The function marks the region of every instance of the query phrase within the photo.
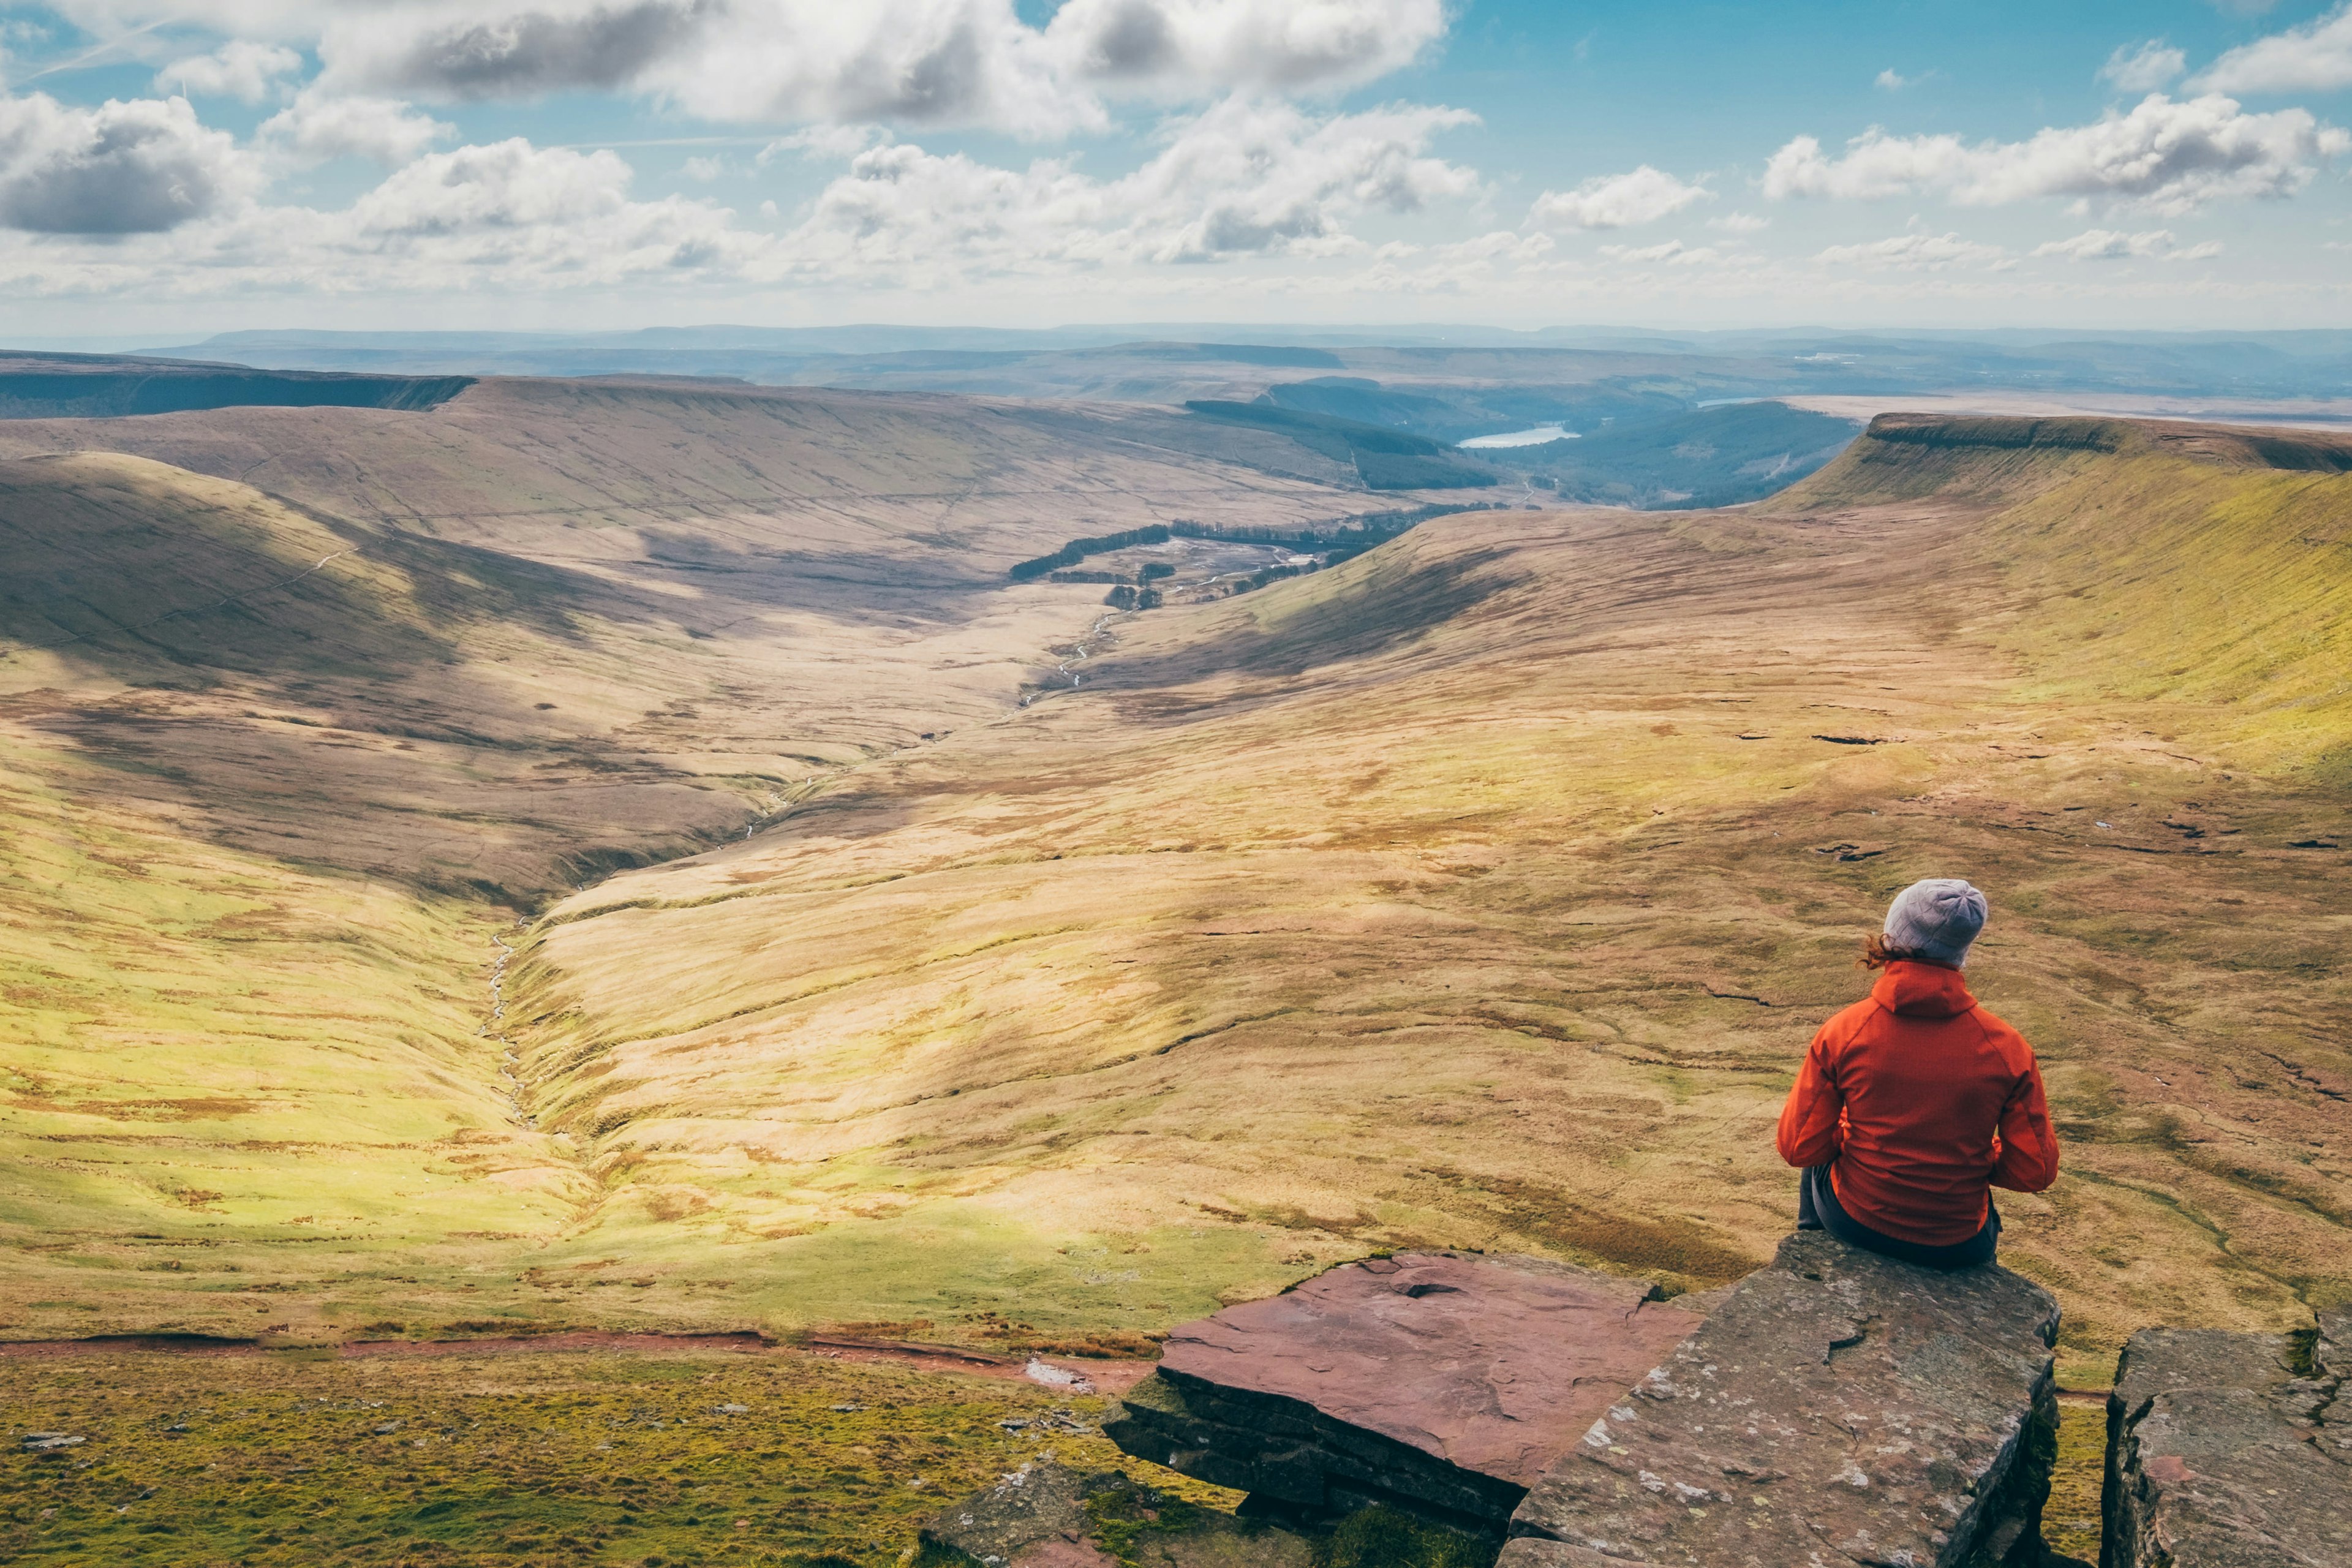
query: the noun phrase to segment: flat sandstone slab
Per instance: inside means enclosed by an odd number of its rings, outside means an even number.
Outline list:
[[[1999,1267],[1939,1273],[1860,1252],[1816,1232],[1784,1240],[1774,1263],[1739,1283],[1699,1329],[1614,1405],[1536,1486],[1514,1517],[1501,1568],[1540,1568],[1633,1562],[1662,1568],[1850,1568],[1855,1563],[1938,1568],[2038,1559],[2038,1520],[2054,1453],[2055,1400],[2052,1371],[2058,1308],[2042,1289]]]
[[[2127,1342],[2109,1400],[2105,1564],[2116,1568],[2352,1568],[2352,1310],[2322,1313],[2317,1336],[2168,1329],[2143,1330]]]
[[[1446,1520],[1498,1526],[1526,1490],[1628,1386],[1699,1325],[1700,1318],[1652,1300],[1653,1287],[1545,1260],[1434,1251],[1343,1265],[1278,1297],[1234,1307],[1175,1331],[1166,1343],[1157,1384],[1139,1388],[1110,1434],[1131,1452],[1197,1476],[1309,1510],[1339,1510],[1370,1501],[1398,1501]]]

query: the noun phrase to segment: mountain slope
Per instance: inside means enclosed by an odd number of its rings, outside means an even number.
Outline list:
[[[319,1332],[383,1318],[422,1269],[447,1286],[458,1318],[488,1321],[515,1309],[511,1272],[492,1301],[459,1284],[568,1223],[597,1193],[562,1139],[531,1129],[514,1102],[492,986],[519,913],[613,869],[735,838],[836,770],[1006,711],[1100,612],[1099,590],[1004,584],[1003,566],[1061,542],[1073,516],[1157,521],[1162,484],[1200,508],[1269,525],[1348,514],[1357,496],[927,400],[492,385],[427,412],[274,408],[6,426],[0,465],[0,1142],[13,1174],[0,1184],[0,1333],[74,1334],[128,1325]]]
[[[1941,478],[1872,479],[1917,445],[1874,436],[1776,510],[1688,516],[1486,514],[1441,520],[1347,566],[1218,607],[1143,621],[1081,692],[860,775],[745,844],[618,878],[559,907],[529,945],[517,993],[532,1103],[584,1144],[605,1198],[556,1253],[655,1257],[774,1321],[888,1316],[1150,1326],[1368,1246],[1436,1242],[1552,1250],[1699,1285],[1740,1272],[1786,1227],[1789,1180],[1770,1154],[1769,1123],[1811,1027],[1863,987],[1848,960],[1891,890],[1918,875],[1966,874],[1991,890],[1997,912],[1974,982],[2041,1045],[2071,1152],[2053,1194],[2008,1202],[2010,1257],[2065,1297],[2073,1352],[2095,1360],[2140,1321],[2294,1320],[2299,1298],[2337,1291],[2352,1182],[2336,1098],[2352,1090],[2352,1058],[2324,1025],[2346,1005],[2344,795],[2301,763],[2347,738],[2327,702],[2294,708],[2311,746],[2291,756],[2243,724],[2239,685],[2135,687],[2133,644],[2075,636],[2076,606],[2114,586],[2199,615],[2209,528],[2242,525],[2283,564],[2352,510],[2352,479],[2266,467],[2187,436],[2012,446],[1999,426],[1945,426]],[[2327,680],[2340,570],[2299,602],[2315,640],[2240,643],[2228,621],[2199,630],[2241,659],[2228,679],[2291,693]],[[2089,506],[2097,493],[2139,498],[2128,526]]]
[[[507,1129],[495,1170],[457,1166],[455,1130],[439,1144],[477,1196],[514,1184],[513,1219],[429,1234],[404,1177],[370,1185],[383,1207],[341,1206],[333,1247],[294,1246],[281,1170],[210,1182],[202,1211],[145,1186],[152,1234],[23,1259],[4,1310],[20,1333],[76,1325],[280,1321],[321,1337],[394,1312],[419,1334],[502,1318],[687,1326],[876,1321],[940,1338],[1148,1331],[1376,1246],[1439,1243],[1543,1250],[1696,1286],[1738,1274],[1786,1230],[1791,1193],[1769,1136],[1791,1068],[1818,1021],[1862,991],[1850,958],[1893,889],[1918,875],[1967,875],[1990,891],[1997,914],[1970,981],[2040,1047],[2069,1152],[2058,1188],[2006,1202],[2005,1257],[2062,1294],[2074,1366],[2086,1375],[2140,1321],[2298,1321],[2305,1300],[2340,1299],[2352,1163],[2344,1137],[2347,868],[2338,653],[2352,477],[2329,471],[2331,446],[2137,426],[2035,429],[1948,421],[1884,426],[1779,502],[1721,513],[1484,512],[1439,519],[1343,565],[1234,599],[1128,620],[1079,686],[819,779],[750,837],[592,884],[520,932],[502,993],[528,1129]],[[126,1087],[100,1123],[46,1123],[58,1137],[140,1133],[150,1168],[205,1159],[253,1123],[145,1129]],[[201,1295],[140,1264],[195,1239],[246,1272]],[[2287,613],[2241,637],[2244,606],[2270,579]],[[2167,642],[2216,656],[2177,675],[2149,660]],[[498,1080],[487,1040],[468,1094]]]

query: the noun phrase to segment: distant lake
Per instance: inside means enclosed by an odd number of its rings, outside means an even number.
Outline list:
[[[1463,448],[1499,448],[1537,445],[1559,440],[1580,438],[1578,433],[1569,431],[1559,425],[1550,425],[1510,433],[1477,437],[1457,443]]]

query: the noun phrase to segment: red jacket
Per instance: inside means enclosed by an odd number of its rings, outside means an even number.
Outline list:
[[[1890,1237],[1925,1246],[1956,1245],[1978,1234],[1987,1218],[1990,1186],[2036,1193],[2053,1184],[2059,1167],[2058,1149],[2034,1053],[2016,1030],[1975,1002],[1958,971],[1927,963],[1889,963],[1868,998],[1835,1015],[1818,1031],[1778,1122],[1778,1152],[1793,1167],[1829,1164],[1840,1204],[1860,1223]]]

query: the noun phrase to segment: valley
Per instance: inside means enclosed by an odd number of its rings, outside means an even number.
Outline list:
[[[2060,1294],[2085,1370],[2141,1320],[2285,1319],[2326,1281],[2348,1200],[2331,1116],[2352,1070],[2324,1022],[2341,1003],[2346,595],[2339,447],[2119,422],[1890,420],[1817,479],[1749,510],[1675,515],[1569,509],[1441,515],[1370,554],[1244,595],[1103,620],[1077,689],[1058,676],[1099,587],[1003,579],[1010,563],[1168,508],[1281,526],[1372,510],[1373,497],[936,405],[864,395],[487,384],[431,414],[270,409],[0,428],[10,450],[12,921],[8,1333],[191,1332],[293,1342],[572,1324],[777,1331],[856,1321],[950,1339],[1117,1344],[1372,1247],[1443,1243],[1548,1252],[1700,1289],[1747,1270],[1787,1224],[1768,1124],[1812,1024],[1858,988],[1847,958],[1889,888],[1947,868],[1997,891],[1980,985],[2040,1043],[2072,1149],[2061,1187],[2014,1205],[2010,1251]]]
[[[1003,569],[1083,526],[1133,527],[1177,507],[1281,526],[1345,516],[1370,497],[1128,442],[1081,443],[987,411],[913,399],[529,384],[478,388],[434,411],[245,408],[109,422],[17,421],[0,427],[7,655],[0,663],[8,815],[5,1008],[10,1258],[10,1333],[95,1332],[112,1321],[331,1334],[340,1309],[287,1278],[363,1284],[385,1259],[438,1247],[435,1268],[467,1275],[571,1215],[592,1187],[565,1142],[520,1120],[487,1026],[496,944],[551,898],[622,867],[733,839],[866,759],[1007,713],[1097,613],[1100,590],[1005,584]],[[188,1291],[192,1273],[267,1290]]]

